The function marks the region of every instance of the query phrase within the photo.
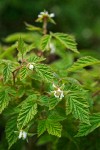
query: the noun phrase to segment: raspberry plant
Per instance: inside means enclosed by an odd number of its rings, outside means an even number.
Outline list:
[[[77,44],[75,40],[74,36],[64,33],[55,33],[47,31],[47,26],[49,22],[55,24],[55,21],[53,20],[54,14],[50,14],[46,11],[40,13],[36,22],[41,22],[42,28],[31,25],[26,22],[26,27],[29,31],[25,33],[16,33],[7,37],[4,41],[15,43],[4,51],[3,50],[0,59],[0,111],[5,121],[5,131],[6,137],[8,144],[8,149],[14,146],[17,141],[22,139],[26,141],[30,145],[32,139],[36,138],[37,140],[42,137],[47,137],[50,135],[55,141],[51,149],[58,149],[56,146],[59,141],[61,137],[67,136],[75,144],[77,149],[77,138],[81,136],[85,136],[89,134],[93,131],[100,126],[100,111],[93,109],[93,102],[95,95],[98,96],[100,90],[98,84],[94,82],[94,77],[92,77],[93,82],[86,85],[86,80],[88,80],[91,75],[89,71],[85,81],[83,79],[82,75],[86,72],[85,68],[88,66],[93,66],[98,69],[100,62],[99,60],[90,56],[81,57],[79,52],[77,49]],[[68,129],[64,126],[70,126],[71,134],[68,133]],[[100,82],[99,74],[96,74],[97,82]],[[74,57],[76,56],[80,57],[76,62],[74,62]]]

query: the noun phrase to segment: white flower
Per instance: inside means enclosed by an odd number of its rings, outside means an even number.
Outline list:
[[[34,65],[30,63],[29,65],[28,63],[28,67],[31,71],[32,69],[33,71]]]
[[[60,99],[60,100],[64,97],[64,93],[63,90],[62,90],[54,84],[53,83],[53,87],[56,89],[53,91],[55,97]]]
[[[27,137],[27,132],[26,132],[22,130],[20,130],[18,138],[21,139],[21,137],[24,141]]]
[[[40,15],[39,13],[38,18],[48,17],[52,18],[56,15],[53,13],[49,14],[48,11],[43,11],[45,12],[40,12]]]

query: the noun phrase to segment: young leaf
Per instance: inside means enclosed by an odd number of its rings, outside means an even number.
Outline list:
[[[40,120],[38,124],[38,136],[39,136],[45,132],[46,130],[46,120]]]
[[[17,132],[17,117],[15,115],[13,116],[7,121],[6,128],[5,133],[6,131],[6,136],[9,146],[9,150],[13,144],[17,141],[18,137],[15,133],[16,130]]]
[[[62,125],[58,122],[57,122],[47,119],[46,123],[46,127],[49,134],[54,135],[60,137],[61,137]]]
[[[9,64],[5,64],[3,71],[4,82],[7,82],[10,78],[11,80],[12,68],[12,64],[8,63]]]
[[[79,53],[77,49],[77,46],[75,45],[77,45],[73,36],[67,34],[61,33],[51,33],[51,35],[55,38],[63,45],[67,48],[73,51],[74,52]]]
[[[25,101],[22,106],[21,110],[18,117],[18,128],[22,129],[24,127],[30,122],[28,121],[31,121],[37,113],[37,105],[34,101],[36,97],[33,96],[35,95],[30,95]]]
[[[38,27],[32,25],[25,22],[26,28],[27,30],[32,31],[42,31],[42,29]]]
[[[79,131],[75,137],[85,136],[92,132],[93,131],[100,126],[100,113],[95,113],[91,116],[90,117],[90,125],[82,123],[80,124]]]
[[[6,90],[4,91],[0,91],[0,112],[1,114],[3,110],[8,106],[10,99],[10,97],[7,91]]]
[[[69,71],[73,71],[71,72],[76,71],[83,68],[84,67],[91,65],[98,64],[100,64],[100,60],[97,59],[90,56],[87,56],[83,57],[77,60],[68,70]]]
[[[40,47],[40,49],[44,51],[49,49],[50,39],[51,41],[51,35],[44,35],[41,40]]]

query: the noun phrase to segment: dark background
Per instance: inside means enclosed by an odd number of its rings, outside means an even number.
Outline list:
[[[85,49],[97,51],[99,52],[100,48],[100,0],[0,0],[0,38],[1,40],[8,35],[15,32],[20,32],[25,31],[25,27],[24,23],[25,21],[29,23],[34,24],[35,19],[36,19],[38,14],[45,9],[50,12],[54,12],[55,14],[55,20],[57,24],[55,25],[49,25],[49,30],[53,30],[55,33],[56,31],[70,33],[74,34],[78,43],[78,48],[81,49]]]

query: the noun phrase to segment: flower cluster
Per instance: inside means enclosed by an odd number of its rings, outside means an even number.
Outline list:
[[[55,89],[56,90],[52,91],[55,97],[60,99],[60,100],[64,97],[64,93],[62,89],[61,91],[61,87],[57,87],[54,83],[53,86]]]
[[[27,132],[26,132],[22,130],[20,130],[18,138],[21,139],[21,137],[24,141],[27,137]]]
[[[50,14],[46,11],[42,12],[40,12],[39,16],[38,14],[38,18],[44,18],[45,17],[52,18],[56,15],[53,13]]]

